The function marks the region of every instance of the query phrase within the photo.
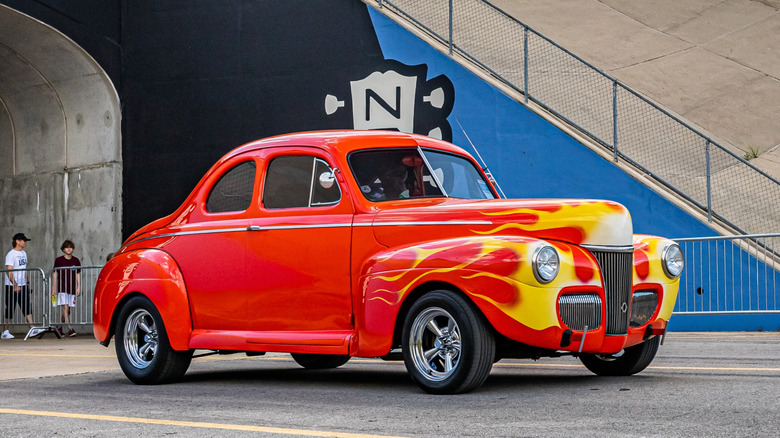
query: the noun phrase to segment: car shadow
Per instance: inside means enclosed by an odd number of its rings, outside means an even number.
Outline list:
[[[424,393],[411,380],[402,364],[395,362],[393,366],[382,366],[383,362],[376,362],[377,366],[366,366],[362,364],[348,364],[337,369],[319,370],[309,370],[301,368],[294,364],[274,364],[273,368],[266,367],[261,364],[228,369],[201,369],[188,371],[180,382],[181,384],[214,385],[262,385],[270,389],[277,387],[287,390],[298,385],[308,388],[335,390],[359,388],[368,392],[386,393],[390,392],[407,393]],[[576,371],[569,373],[562,371],[541,374],[532,370],[515,370],[510,373],[493,371],[483,385],[478,389],[478,393],[489,394],[522,391],[570,391],[575,389],[588,390],[609,389],[633,385],[659,378],[656,376],[601,377]]]

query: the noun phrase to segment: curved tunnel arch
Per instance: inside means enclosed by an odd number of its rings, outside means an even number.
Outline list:
[[[0,248],[9,246],[13,233],[24,232],[32,239],[27,248],[31,266],[48,268],[59,253],[59,246],[63,239],[73,239],[83,264],[101,264],[107,254],[115,250],[121,242],[121,203],[122,171],[119,97],[110,79],[93,58],[69,38],[46,24],[0,4],[0,200]]]

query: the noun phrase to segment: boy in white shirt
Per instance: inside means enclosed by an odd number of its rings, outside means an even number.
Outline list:
[[[6,272],[5,279],[5,288],[4,330],[0,336],[3,339],[14,339],[8,328],[13,316],[13,311],[18,303],[21,311],[25,314],[28,324],[32,327],[33,323],[30,301],[30,292],[27,284],[26,271],[19,271],[15,272]],[[13,238],[12,244],[14,248],[6,254],[5,261],[6,270],[27,269],[27,255],[24,250],[29,239],[22,233],[17,233]],[[40,332],[30,333],[30,336],[37,336]]]

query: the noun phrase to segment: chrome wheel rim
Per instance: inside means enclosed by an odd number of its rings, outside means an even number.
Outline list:
[[[419,314],[412,323],[409,342],[411,358],[417,371],[429,381],[436,382],[445,380],[455,372],[461,359],[461,332],[454,318],[446,310],[436,307],[427,309]]]
[[[158,346],[158,333],[154,319],[150,313],[144,309],[136,309],[130,314],[125,323],[123,332],[124,348],[128,359],[135,368],[142,369],[150,366],[157,352]]]

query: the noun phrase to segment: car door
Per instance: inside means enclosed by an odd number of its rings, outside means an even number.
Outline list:
[[[290,150],[265,150],[262,190],[258,205],[259,215],[253,219],[249,240],[247,262],[253,279],[249,296],[249,317],[258,337],[254,342],[330,345],[343,345],[353,328],[350,271],[350,246],[353,206],[333,172],[333,160],[321,150],[301,148]]]
[[[225,331],[246,330],[247,323],[246,252],[248,230],[253,213],[256,185],[256,163],[252,157],[241,156],[222,165],[210,180],[204,182],[203,188],[183,215],[176,219],[170,227],[173,235],[164,247],[174,258],[179,266],[187,289],[194,331]]]

